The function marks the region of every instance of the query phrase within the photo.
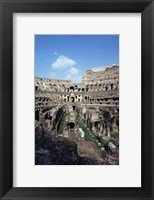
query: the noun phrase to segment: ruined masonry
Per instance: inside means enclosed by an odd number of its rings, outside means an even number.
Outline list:
[[[101,151],[105,151],[117,149],[118,145],[115,140],[111,140],[113,134],[119,134],[119,65],[116,64],[104,67],[97,67],[88,69],[82,79],[82,83],[73,83],[69,80],[53,80],[45,78],[35,77],[35,116],[36,128],[41,127],[47,133],[55,137],[61,137],[74,141],[78,148],[78,154],[82,156],[88,156],[97,158],[101,158]],[[89,151],[95,147],[97,152],[93,153]],[[86,150],[82,147],[85,146]]]

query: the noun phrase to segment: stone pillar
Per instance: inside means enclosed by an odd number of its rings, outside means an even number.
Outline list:
[[[107,136],[110,137],[110,128],[108,126],[107,131]]]

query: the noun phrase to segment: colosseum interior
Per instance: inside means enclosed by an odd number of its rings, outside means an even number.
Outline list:
[[[38,77],[35,78],[35,133],[36,153],[35,164],[102,164],[115,165],[119,164],[119,65],[115,64],[107,67],[97,67],[87,70],[82,79],[82,83],[73,83],[69,80],[54,80]],[[51,145],[46,141],[46,137],[50,138]],[[59,147],[59,151],[55,149]],[[62,151],[62,155],[58,153]]]

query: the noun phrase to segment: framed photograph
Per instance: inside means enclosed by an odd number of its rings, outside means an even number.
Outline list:
[[[35,124],[35,165],[119,165],[119,35],[74,35],[55,35],[35,35]],[[96,64],[98,64],[94,67],[88,68],[88,66]],[[41,67],[41,63],[47,67]]]
[[[0,45],[0,56],[1,65],[0,70],[1,89],[0,87],[1,125],[1,156],[0,169],[1,184],[0,195],[1,199],[88,199],[115,199],[119,198],[124,199],[153,199],[153,142],[153,86],[154,72],[153,68],[154,36],[154,17],[154,1],[139,0],[129,1],[125,0],[119,1],[114,0],[108,1],[85,1],[21,0],[0,0]]]

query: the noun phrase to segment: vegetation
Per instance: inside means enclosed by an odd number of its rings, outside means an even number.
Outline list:
[[[101,143],[100,138],[91,134],[89,130],[87,128],[83,119],[79,116],[77,116],[77,122],[80,128],[82,128],[83,132],[84,130],[85,136],[85,140],[90,141],[96,142],[95,143],[98,149],[101,149],[102,145],[100,146],[99,147],[99,143]],[[119,133],[111,133],[111,137],[113,141],[112,141],[114,144],[118,142],[119,138]],[[105,150],[101,150],[101,154],[103,159],[106,158],[107,155],[111,153],[109,152],[108,152],[104,149]],[[116,145],[117,147],[117,144]]]
[[[86,126],[84,122],[81,118],[82,117],[77,116],[77,122],[80,128],[82,128],[83,132],[84,130],[85,136],[85,140],[90,141],[94,141],[94,139],[89,133],[89,131],[88,131]]]
[[[115,139],[119,139],[119,133],[115,132],[117,133],[111,133],[110,137]]]
[[[63,134],[64,124],[64,116],[63,116],[60,123],[60,126],[57,133],[59,134]]]
[[[104,150],[101,152],[102,158],[106,158],[107,153],[108,154],[106,150]]]

